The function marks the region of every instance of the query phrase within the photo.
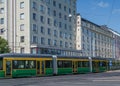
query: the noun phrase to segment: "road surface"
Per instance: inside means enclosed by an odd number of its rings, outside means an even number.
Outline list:
[[[8,79],[0,79],[0,86],[120,86],[120,70],[116,70],[114,71],[106,72],[102,73],[98,73],[84,74],[68,75],[57,76],[41,77],[24,78],[20,78]]]

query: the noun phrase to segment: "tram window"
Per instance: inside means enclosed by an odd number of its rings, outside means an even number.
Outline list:
[[[18,69],[18,61],[14,61],[12,62],[13,64],[13,69]]]
[[[52,61],[48,60],[50,61],[45,61],[46,68],[52,68]]]
[[[58,61],[58,68],[62,68],[63,66],[63,61]]]
[[[19,62],[18,65],[19,63],[18,68],[22,69],[25,68],[25,64],[24,61],[17,61]]]
[[[0,70],[4,69],[3,68],[3,62],[4,61],[0,60]]]
[[[92,60],[92,65],[93,67],[97,65],[95,63],[97,62],[93,61]]]
[[[29,61],[30,66],[29,64],[30,68],[36,68],[36,61]]]
[[[25,61],[25,68],[29,68],[29,64],[28,61]]]
[[[99,64],[100,67],[102,67],[106,66],[106,62],[102,61],[100,61]]]
[[[82,63],[82,67],[89,67],[89,62],[87,61],[83,61]]]
[[[82,67],[82,61],[79,61],[78,63],[78,67]]]
[[[106,62],[103,62],[103,66],[105,67],[106,66]]]
[[[68,68],[72,67],[72,61],[58,61],[58,68]]]
[[[100,68],[101,67],[103,66],[103,62],[101,60],[99,63]]]
[[[64,68],[68,68],[72,67],[72,61],[63,61],[63,66]]]
[[[25,68],[25,64],[24,61],[13,61],[13,69],[24,69]]]
[[[35,61],[31,61],[25,60],[27,61],[23,60],[19,60],[21,61],[13,61],[13,69],[26,69],[35,68],[36,66],[36,65]]]

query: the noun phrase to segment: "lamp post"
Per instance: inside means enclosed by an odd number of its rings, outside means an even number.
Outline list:
[[[53,62],[53,75],[57,75],[58,70],[57,72],[58,69],[57,64],[57,56],[55,55],[52,56]]]
[[[89,61],[90,72],[92,72],[92,58],[90,57],[88,57]]]

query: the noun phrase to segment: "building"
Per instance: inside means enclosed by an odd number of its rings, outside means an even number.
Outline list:
[[[38,54],[43,53],[52,54],[71,55],[79,55],[79,52],[81,51],[76,51],[75,43],[76,35],[76,0],[0,0],[0,36],[1,36],[7,40],[8,40],[9,44],[10,47],[13,53],[36,53]]]
[[[76,49],[78,50],[82,50],[82,55],[84,56],[99,57],[112,58],[114,54],[113,51],[114,47],[113,40],[113,33],[110,31],[108,30],[110,29],[104,26],[100,26],[94,23],[83,18],[82,19],[79,13],[77,16],[77,29],[76,44]]]
[[[120,34],[117,32],[111,29],[110,30],[113,34],[114,42],[113,40],[114,46],[114,51],[113,49],[114,55],[113,57],[117,60],[120,60]]]
[[[120,60],[120,34],[116,33],[118,34],[114,34],[115,36],[115,58],[118,60]]]

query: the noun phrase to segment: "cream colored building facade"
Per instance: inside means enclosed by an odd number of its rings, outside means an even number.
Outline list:
[[[82,55],[84,56],[99,57],[111,58],[114,57],[114,51],[113,53],[114,49],[113,36],[113,33],[110,31],[108,30],[110,29],[104,26],[100,26],[94,23],[83,18],[82,19],[79,13],[77,16],[77,29],[76,44],[76,49],[78,50],[82,50]]]
[[[79,55],[79,51],[76,51],[76,40],[75,42],[76,36],[76,0],[0,0],[0,36],[1,36],[7,40],[8,40],[11,51],[15,53],[39,53],[37,54],[43,53],[52,54],[71,55]]]
[[[114,46],[114,54],[115,52],[114,57],[116,60],[120,60],[120,33],[117,32],[111,29],[110,30],[113,34],[114,42],[113,40]]]

